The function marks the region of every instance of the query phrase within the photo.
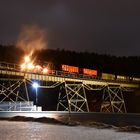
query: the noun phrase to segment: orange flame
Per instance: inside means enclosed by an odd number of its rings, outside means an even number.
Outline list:
[[[48,69],[46,68],[44,68],[42,72],[44,73],[42,74],[44,74],[48,73]]]

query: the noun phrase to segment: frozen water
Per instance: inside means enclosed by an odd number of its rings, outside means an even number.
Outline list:
[[[140,140],[140,134],[136,133],[116,132],[115,130],[111,129],[98,129],[90,127],[79,126],[75,126],[71,127],[72,126],[57,125],[53,125],[40,123],[34,122],[14,122],[4,121],[0,121],[0,140]]]

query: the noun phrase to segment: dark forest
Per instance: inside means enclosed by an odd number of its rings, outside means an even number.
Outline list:
[[[49,62],[53,63],[56,66],[60,64],[64,64],[76,66],[83,68],[87,68],[94,69],[98,70],[98,72],[103,72],[117,74],[123,75],[130,76],[140,77],[140,56],[120,57],[113,56],[109,55],[101,55],[91,52],[77,52],[65,50],[58,49],[54,50],[50,49],[45,49],[47,50],[37,51],[35,52],[32,57],[36,59],[36,61],[41,61],[42,63]],[[5,46],[4,45],[0,45],[0,61],[3,61],[13,63],[20,64],[25,54],[23,51],[13,45],[9,45]],[[137,107],[139,103],[140,99],[140,98],[139,90],[134,93],[131,93],[125,94],[125,99],[128,113],[129,112],[136,112],[134,113],[140,112],[140,109]],[[99,111],[99,105],[100,101],[97,100],[101,98],[97,97],[95,95],[91,98],[96,100],[97,101],[93,104],[92,100],[90,104],[94,105],[94,107],[92,106],[88,106],[93,109],[90,110],[92,111]],[[49,111],[50,110],[54,110],[56,106],[55,103],[53,106],[51,103]],[[49,103],[50,102],[50,98],[45,100]],[[54,99],[54,95],[52,98]]]
[[[87,68],[99,70],[97,71],[100,72],[110,73],[123,75],[130,76],[140,77],[140,56],[119,57],[103,54],[105,55],[101,55],[93,52],[80,52],[70,51],[62,49],[58,49],[54,50],[50,49],[45,49],[47,50],[37,51],[33,54],[33,57],[35,57],[37,61],[46,62],[50,62],[54,64],[55,66],[60,64],[64,64],[76,66],[83,68]],[[0,45],[0,61],[5,61],[7,62],[19,64],[24,56],[25,55],[23,51],[13,45],[6,46],[2,45]]]

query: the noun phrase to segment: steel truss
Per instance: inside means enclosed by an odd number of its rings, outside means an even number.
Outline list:
[[[24,79],[15,79],[5,78],[1,78],[0,81],[0,110],[13,111],[17,111],[17,110],[21,111],[23,106],[29,109],[28,107],[34,106],[33,105],[33,103],[29,101],[29,96],[27,86],[28,81]]]
[[[58,101],[57,106],[57,111],[64,110],[62,111],[77,112],[89,112],[89,108],[87,99],[86,95],[86,91],[89,90],[93,91],[100,90],[100,92],[103,92],[101,109],[99,110],[102,112],[115,112],[126,113],[126,108],[123,96],[123,92],[125,91],[132,90],[130,89],[119,86],[101,85],[93,85],[85,84],[81,82],[66,82],[68,81],[62,82],[51,82],[51,85],[49,82],[45,81],[37,81],[41,83],[40,84],[39,88],[50,88],[55,89],[53,88],[59,87]],[[9,78],[0,78],[0,110],[4,110],[1,107],[3,106],[5,102],[9,101],[9,105],[7,109],[7,111],[14,110],[18,111],[16,103],[20,102],[26,102],[30,108],[31,104],[29,98],[29,86],[31,86],[32,85],[34,80],[29,80],[22,78],[13,79]]]
[[[123,95],[123,91],[125,91],[127,90],[120,86],[106,86],[103,90],[102,103],[101,107],[100,112],[114,112],[121,113],[125,113],[127,112],[126,109],[125,103]]]
[[[65,82],[61,87],[60,85],[60,89],[58,98],[57,111],[61,110],[66,111],[73,112],[71,111],[78,112],[89,112],[88,102],[87,99],[86,95],[86,91],[85,87],[83,83],[69,83]]]

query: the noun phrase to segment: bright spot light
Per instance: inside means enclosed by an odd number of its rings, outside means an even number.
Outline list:
[[[24,64],[22,64],[21,67],[22,71],[24,69],[26,69],[26,65]]]
[[[32,86],[35,88],[38,88],[39,86],[39,84],[35,82],[34,82]]]
[[[34,65],[32,63],[28,63],[30,64],[27,64],[27,69],[29,70],[34,69]]]
[[[44,68],[43,71],[44,75],[46,73],[48,73],[48,69],[46,68]]]
[[[59,119],[59,116],[50,112],[49,113],[45,113],[45,116],[43,112],[43,114],[39,112],[37,113],[30,113],[24,114],[28,117],[32,117],[36,118],[45,117],[50,118]]]
[[[38,69],[39,69],[43,68],[39,65],[34,66]]]
[[[25,62],[26,63],[30,62],[30,57],[29,56],[25,56],[24,58]]]

